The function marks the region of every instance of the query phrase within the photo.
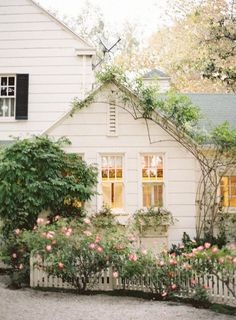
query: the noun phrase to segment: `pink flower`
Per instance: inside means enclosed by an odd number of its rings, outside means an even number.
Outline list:
[[[119,274],[117,271],[115,272],[113,272],[112,275],[114,278],[118,278]]]
[[[12,256],[14,259],[17,258],[17,254],[15,253],[13,253]]]
[[[99,252],[103,252],[105,250],[100,246],[98,246],[96,250]]]
[[[174,291],[177,287],[177,285],[176,284],[172,284],[171,287]]]
[[[44,223],[44,219],[42,218],[38,218],[37,220],[37,224],[43,224]]]
[[[165,265],[165,263],[162,259],[159,263],[159,267],[160,265],[161,267]]]
[[[206,283],[205,285],[204,283],[203,288],[208,289],[209,287]]]
[[[137,255],[134,253],[130,253],[128,256],[129,260],[132,261],[137,261],[138,259]]]
[[[52,246],[50,245],[46,245],[46,251],[50,252],[52,250]]]
[[[95,249],[97,245],[94,243],[90,243],[89,246],[90,249]]]
[[[89,230],[85,230],[84,233],[86,236],[91,236],[92,234]]]
[[[46,236],[48,239],[52,239],[54,237],[55,233],[54,231],[48,231],[46,235]]]
[[[194,255],[197,251],[197,249],[195,247],[193,250],[192,248],[192,253],[194,253]]]
[[[171,265],[176,265],[177,263],[178,262],[174,259],[169,259],[170,266]]]
[[[58,242],[56,240],[52,240],[52,244],[54,245]]]
[[[236,257],[232,260],[235,265],[236,263]]]
[[[90,224],[91,222],[89,218],[84,218],[83,220],[85,224]]]
[[[213,252],[211,253],[217,253],[218,252],[218,248],[217,247],[213,247],[211,251]]]
[[[18,268],[21,270],[22,270],[24,266],[22,265],[24,264],[20,264]]]
[[[191,283],[192,285],[196,285],[197,281],[195,279],[191,279]]]
[[[218,260],[220,264],[223,264],[225,260],[224,259],[223,257],[220,257]]]
[[[130,234],[129,236],[128,234],[128,240],[132,242],[136,240],[136,237],[134,235]]]
[[[18,235],[22,232],[21,231],[18,227],[16,230],[15,228],[15,234]]]
[[[205,242],[204,245],[205,248],[208,249],[211,247],[211,243],[207,242]]]
[[[64,264],[61,262],[59,262],[58,265],[59,268],[62,269],[64,268]]]
[[[167,296],[167,292],[165,291],[164,290],[161,294],[162,298],[163,297]]]
[[[98,234],[97,234],[95,239],[95,243],[97,243],[101,240],[101,236]]]
[[[200,251],[204,250],[204,246],[200,245],[202,246],[197,247],[197,250]]]
[[[56,221],[58,221],[60,218],[59,214],[58,216],[57,214],[54,219]]]
[[[143,249],[141,251],[143,255],[147,255],[147,250]]]

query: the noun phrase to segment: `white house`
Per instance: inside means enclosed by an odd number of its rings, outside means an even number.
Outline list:
[[[147,246],[156,241],[158,245],[176,243],[180,242],[183,232],[187,231],[193,237],[195,233],[196,217],[195,201],[197,178],[196,162],[193,156],[161,128],[149,123],[150,137],[148,135],[145,120],[134,120],[129,113],[114,103],[110,103],[108,92],[119,90],[114,84],[107,84],[95,90],[95,97],[88,107],[76,112],[73,117],[70,116],[71,104],[74,97],[85,98],[94,81],[92,66],[92,60],[95,50],[87,43],[31,0],[0,0],[0,140],[2,144],[7,143],[15,136],[26,137],[31,135],[44,134],[57,138],[65,135],[73,142],[66,151],[80,154],[88,163],[97,163],[99,171],[98,194],[90,204],[90,210],[97,211],[104,202],[112,207],[113,211],[121,221],[126,222],[128,215],[143,207],[156,206],[163,206],[171,211],[176,220],[166,234],[165,228],[157,235],[148,235],[144,242]],[[236,124],[236,95],[216,94],[192,94],[191,97],[215,123],[226,119]],[[231,177],[228,182],[229,194],[232,206],[236,206],[236,177]],[[165,85],[168,88],[167,77],[163,78]]]

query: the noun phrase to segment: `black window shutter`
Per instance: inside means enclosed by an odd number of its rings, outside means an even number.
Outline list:
[[[28,101],[29,81],[29,74],[17,74],[16,77],[16,112],[15,119],[20,120],[27,120],[28,118]]]

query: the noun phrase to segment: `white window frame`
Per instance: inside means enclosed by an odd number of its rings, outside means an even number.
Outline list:
[[[98,209],[100,209],[104,204],[103,200],[102,187],[102,181],[103,183],[102,176],[102,157],[121,157],[122,159],[122,180],[116,182],[122,182],[123,184],[123,198],[122,200],[123,204],[123,208],[111,208],[112,212],[115,214],[125,214],[126,202],[126,175],[125,171],[126,165],[126,161],[125,154],[123,153],[101,153],[97,156],[99,156],[98,163],[99,170],[98,185],[98,194],[99,192],[98,201]]]
[[[148,209],[148,207],[145,207],[143,203],[143,183],[146,183],[161,184],[163,188],[162,201],[162,207],[166,207],[166,179],[167,175],[165,154],[158,152],[153,152],[147,151],[149,152],[144,152],[140,153],[139,160],[139,191],[140,189],[139,196],[139,201],[140,207],[144,209]],[[163,178],[161,182],[158,182],[158,180],[143,180],[142,171],[142,161],[144,156],[158,156],[162,158],[163,166]]]
[[[16,74],[0,74],[0,100],[5,99],[14,99],[14,111],[13,116],[0,116],[0,121],[2,121],[7,120],[5,121],[11,120],[15,120],[16,108],[16,83],[17,79]],[[6,87],[8,89],[8,87],[14,87],[14,95],[12,96],[6,95],[8,96],[1,96],[1,89],[2,87]],[[6,86],[2,86],[1,83],[1,79],[5,77],[8,78],[12,77],[13,79],[14,77],[14,85],[9,85],[8,82]],[[6,91],[8,92],[8,90]]]

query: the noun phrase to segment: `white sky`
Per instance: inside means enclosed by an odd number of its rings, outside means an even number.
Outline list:
[[[99,6],[104,14],[105,20],[110,26],[119,30],[124,22],[127,21],[138,24],[145,34],[146,35],[157,29],[163,22],[160,17],[164,15],[164,11],[166,8],[166,4],[167,0],[90,0],[90,2],[94,4]],[[61,15],[76,16],[84,5],[87,0],[37,0],[44,8],[53,10],[57,10]]]

